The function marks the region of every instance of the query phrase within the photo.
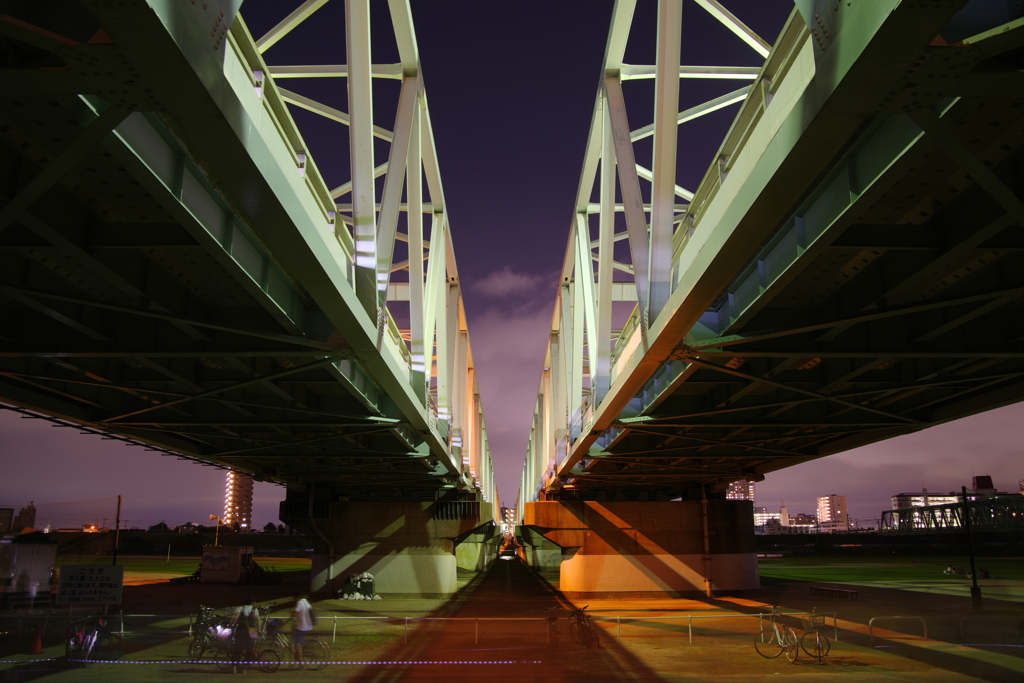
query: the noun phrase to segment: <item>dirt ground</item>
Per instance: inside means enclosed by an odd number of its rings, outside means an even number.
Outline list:
[[[317,635],[331,645],[331,663],[321,672],[282,670],[273,675],[282,680],[364,681],[481,680],[497,677],[552,681],[686,681],[724,678],[736,682],[763,681],[776,675],[791,675],[809,683],[844,677],[852,681],[1024,681],[1024,643],[1013,648],[999,642],[1003,632],[1021,619],[1020,602],[987,598],[977,609],[968,596],[928,593],[884,586],[853,586],[782,580],[751,595],[685,599],[605,599],[586,602],[599,630],[601,648],[586,649],[569,638],[565,608],[574,606],[557,592],[557,575],[539,574],[516,561],[501,561],[480,575],[462,574],[460,594],[448,600],[385,596],[379,601],[319,600]],[[62,614],[23,616],[20,633],[13,617],[2,617],[0,682],[31,681],[150,681],[213,680],[222,675],[208,663],[191,663],[186,651],[189,616],[200,603],[217,607],[237,604],[250,593],[263,603],[278,603],[276,615],[287,615],[296,594],[307,585],[308,576],[296,573],[277,586],[239,586],[193,583],[173,586],[163,583],[125,587],[124,605],[127,652],[116,662],[95,663],[72,669],[62,659]],[[822,664],[801,652],[796,662],[759,657],[752,643],[762,614],[774,603],[788,615],[816,609],[829,614],[824,633],[835,642]],[[48,619],[43,653],[29,655],[33,621]],[[857,600],[812,594],[811,589],[831,586],[857,590]],[[543,609],[561,606],[552,644]],[[803,633],[801,616],[789,616],[783,622]],[[250,669],[248,677],[270,676]]]

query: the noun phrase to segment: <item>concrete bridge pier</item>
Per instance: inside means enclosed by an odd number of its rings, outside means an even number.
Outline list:
[[[300,514],[309,501],[285,500],[281,507],[281,520],[311,536],[314,549],[310,592],[335,597],[350,574],[368,572],[374,576],[378,594],[412,594],[424,596],[447,596],[457,592],[457,567],[481,570],[496,556],[500,537],[492,522],[492,504],[475,500],[362,502],[316,501],[312,514]]]
[[[567,595],[583,597],[589,594],[635,594],[639,596],[667,595],[677,596],[718,591],[752,590],[760,587],[754,539],[752,502],[748,501],[720,500],[697,501],[635,502],[548,501],[525,503],[522,537],[527,561],[541,568],[560,568],[560,591]]]

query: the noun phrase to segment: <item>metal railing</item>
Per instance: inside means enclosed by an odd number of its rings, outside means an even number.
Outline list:
[[[317,624],[325,624],[330,620],[331,644],[337,643],[339,621],[371,621],[388,623],[401,627],[403,644],[408,646],[410,625],[419,622],[474,622],[474,645],[480,645],[480,622],[514,622],[533,621],[544,624],[549,644],[551,640],[550,618],[546,617],[417,617],[410,616],[396,617],[383,616],[320,616]],[[771,614],[762,612],[750,614],[730,614],[712,615],[672,614],[659,616],[643,615],[590,615],[593,621],[615,624],[615,638],[621,643],[623,623],[667,621],[686,621],[688,642],[692,645],[694,634],[694,621],[706,620],[719,619],[758,619],[759,630],[764,628],[765,620]],[[123,638],[127,635],[144,632],[145,628],[126,628],[126,620],[158,619],[167,622],[179,619],[186,622],[181,630],[170,628],[160,628],[166,635],[179,634],[188,637],[193,636],[196,613],[186,615],[130,614],[111,613],[107,618],[118,619],[118,631]],[[17,615],[17,619],[59,623],[81,617],[81,615],[53,614]],[[796,612],[776,615],[780,617],[829,616],[833,618],[834,639],[838,641],[837,612]],[[910,617],[876,617],[872,620],[880,618],[914,618]],[[558,617],[570,621],[570,617]]]
[[[868,621],[870,639],[872,646],[874,641],[873,630],[873,624],[877,619],[913,620],[917,620],[921,622],[923,630],[923,639],[928,640],[927,631],[927,626],[925,621],[922,617],[916,616],[907,616],[885,615],[873,617]]]

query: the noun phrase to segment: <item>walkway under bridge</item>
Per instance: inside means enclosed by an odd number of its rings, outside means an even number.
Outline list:
[[[321,547],[314,573],[314,589],[345,573],[371,570],[382,592],[453,592],[456,566],[480,567],[493,552],[496,493],[449,222],[409,3],[393,0],[379,18],[392,24],[397,63],[373,63],[368,1],[333,2],[344,9],[343,36],[334,65],[278,66],[264,54],[325,5],[326,0],[304,1],[262,36],[251,36],[236,0],[82,2],[18,4],[0,22],[6,67],[0,69],[0,179],[0,402],[37,416],[124,439],[163,453],[254,474],[255,479],[288,486],[281,519],[309,533]],[[291,90],[296,78],[328,78],[344,94],[346,112]],[[331,120],[343,145],[305,137],[292,115],[297,106]],[[331,188],[316,161],[343,167],[348,178]],[[374,98],[399,105],[374,111]]]
[[[762,480],[765,473],[1023,400],[1024,206],[1021,194],[1024,93],[1021,78],[1024,19],[990,3],[827,2],[800,0],[772,46],[714,0],[659,3],[656,32],[633,26],[634,1],[622,0],[615,7],[600,77],[521,483],[518,513],[534,562],[561,566],[563,589],[579,591],[672,591],[750,588],[757,585],[750,502],[724,501],[724,489],[733,480]],[[678,58],[686,17],[707,10],[750,48],[751,67],[683,66]],[[737,103],[736,117],[697,187],[679,181],[691,120]],[[744,79],[742,88],[680,112],[680,93],[694,77]],[[630,80],[655,78],[653,121],[634,119]],[[624,64],[627,37],[657,43],[655,65]],[[616,302],[633,304],[629,317],[616,317]]]

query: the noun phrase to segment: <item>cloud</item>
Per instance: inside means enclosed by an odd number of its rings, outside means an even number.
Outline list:
[[[514,504],[524,460],[537,390],[540,380],[550,324],[553,300],[532,306],[524,306],[511,311],[488,308],[468,321],[478,385],[480,389],[496,483],[502,504]]]
[[[548,278],[542,275],[523,273],[514,271],[511,266],[506,265],[503,269],[492,272],[484,278],[473,283],[473,288],[479,293],[493,297],[505,297],[511,295],[521,296],[535,292]]]

